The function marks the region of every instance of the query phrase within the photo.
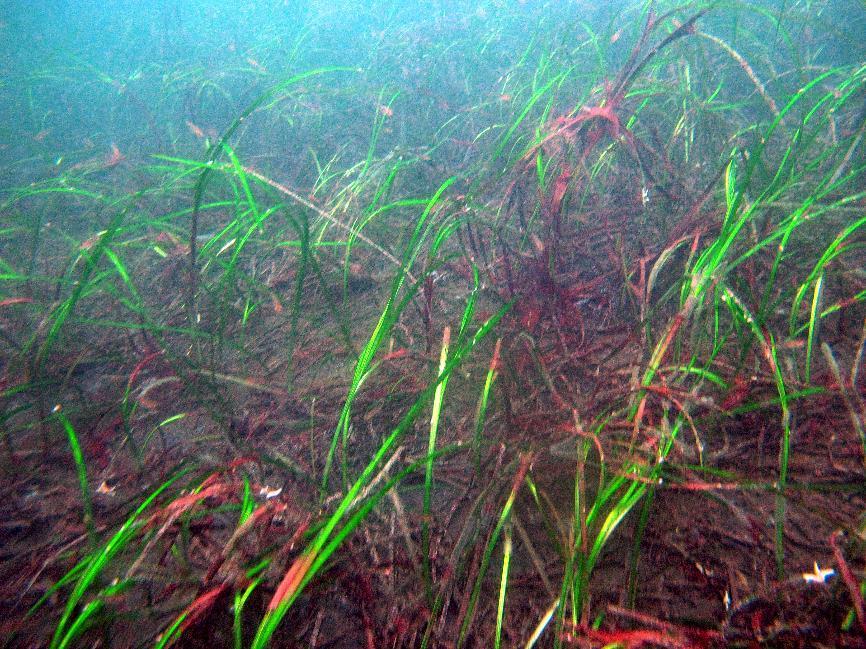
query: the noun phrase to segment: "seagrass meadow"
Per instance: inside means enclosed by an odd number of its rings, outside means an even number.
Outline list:
[[[866,4],[856,0],[667,1],[442,0],[347,2],[20,2],[0,6],[0,624],[6,647],[331,647],[554,647],[559,648],[866,647]]]

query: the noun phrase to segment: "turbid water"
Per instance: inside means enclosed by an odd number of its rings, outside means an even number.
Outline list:
[[[716,2],[417,1],[77,2],[0,5],[0,453],[3,485],[0,626],[4,646],[415,647],[523,646],[802,647],[862,646],[863,620],[866,291],[863,229],[866,224],[866,10],[855,0]]]

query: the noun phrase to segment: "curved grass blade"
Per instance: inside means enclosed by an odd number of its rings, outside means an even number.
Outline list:
[[[118,531],[99,549],[91,553],[76,564],[69,574],[73,573],[77,575],[73,589],[67,599],[64,611],[52,637],[50,649],[58,649],[68,636],[70,621],[86,593],[97,580],[110,561],[127,546],[142,524],[139,517],[164,491],[180,478],[188,473],[191,469],[183,469],[164,482],[145,499],[127,519]],[[28,618],[59,588],[58,584],[67,582],[62,580],[49,589],[46,593],[27,613]],[[76,616],[76,620],[81,616]]]
[[[92,501],[89,490],[86,466],[81,448],[74,428],[58,405],[55,409],[55,414],[65,429],[75,463],[84,512],[84,521],[91,549],[96,545],[95,528]]]
[[[477,343],[483,340],[511,307],[510,302],[485,322],[465,344],[457,348],[439,378],[422,393],[394,430],[381,444],[372,458],[356,481],[352,484],[332,515],[328,519],[313,540],[289,569],[271,601],[268,611],[260,625],[253,643],[253,649],[262,649],[268,645],[275,630],[304,588],[317,573],[346,536],[353,531],[375,504],[376,498],[370,497],[358,501],[361,494],[372,482],[375,471],[393,456],[396,444],[406,434],[417,417],[432,397],[441,380],[448,377],[460,364]],[[342,526],[338,527],[356,505],[360,508]],[[428,460],[424,457],[409,468],[423,464]],[[384,491],[380,491],[377,498],[384,496]],[[408,469],[397,476],[402,477]],[[396,477],[387,484],[393,484]]]

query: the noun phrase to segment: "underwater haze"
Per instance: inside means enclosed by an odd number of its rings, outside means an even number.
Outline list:
[[[2,646],[208,647],[814,647],[863,646],[866,625],[866,7],[861,0],[667,1],[497,0],[185,2],[8,0],[0,5],[0,608]]]
[[[364,83],[365,93],[346,92],[341,118],[350,123],[369,120],[359,105],[375,101],[381,89],[400,94],[397,103],[418,117],[407,122],[395,144],[422,144],[474,94],[509,88],[503,77],[540,40],[583,74],[616,69],[630,53],[642,16],[653,3],[572,1],[430,2],[98,2],[94,1],[21,3],[12,0],[0,8],[4,55],[2,122],[7,125],[2,136],[4,158],[12,163],[36,156],[48,164],[61,155],[92,146],[103,150],[114,141],[121,150],[141,155],[178,149],[186,121],[218,133],[258,93],[277,80],[307,69],[335,66],[350,68],[360,79],[335,78],[332,84]],[[705,20],[736,49],[742,43],[759,48],[770,66],[844,65],[863,61],[866,53],[863,5],[857,2],[793,3],[783,1],[743,4],[744,12],[714,10]],[[726,80],[721,93],[754,93],[747,78]],[[808,61],[794,61],[798,54],[792,45],[808,43],[813,48]],[[276,141],[290,145],[287,129],[280,129]],[[794,85],[803,79],[782,76],[778,83]],[[789,23],[778,24],[778,18],[803,11]],[[50,173],[50,167],[29,168],[28,173]],[[190,73],[200,76],[200,85],[187,83]],[[571,98],[577,100],[586,89],[573,88]],[[698,75],[713,75],[713,70],[701,70]],[[429,119],[418,119],[430,110]]]

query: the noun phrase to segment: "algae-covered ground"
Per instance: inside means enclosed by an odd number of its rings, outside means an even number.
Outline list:
[[[125,1],[31,11],[21,2],[0,10],[4,57],[0,102],[0,634],[8,647],[866,647],[866,379],[863,366],[866,343],[866,11],[862,2],[522,2],[218,3],[142,5]]]

